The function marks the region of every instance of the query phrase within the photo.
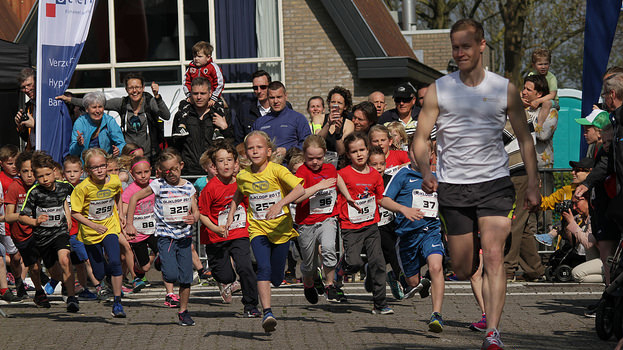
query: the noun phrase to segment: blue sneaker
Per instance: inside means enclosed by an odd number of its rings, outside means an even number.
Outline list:
[[[275,331],[276,326],[277,322],[275,318],[272,313],[273,312],[269,312],[264,315],[262,323],[262,326],[265,332],[268,333]]]
[[[553,244],[553,237],[547,233],[542,233],[544,234],[538,234],[534,235],[535,239],[540,243],[547,246],[552,246]]]
[[[394,272],[392,271],[388,271],[387,274],[387,282],[390,287],[391,292],[393,296],[396,300],[400,300],[404,299],[404,293],[399,283],[394,277]]]
[[[188,310],[178,313],[179,325],[184,326],[194,326],[195,324],[194,319],[193,321],[188,312]]]
[[[117,301],[113,303],[112,311],[111,313],[114,318],[124,318],[127,316],[126,315],[120,302]]]
[[[45,284],[44,289],[44,290],[48,296],[53,294],[56,287],[59,282],[53,279],[51,279]]]
[[[139,292],[141,290],[146,287],[146,285],[144,281],[140,278],[137,277],[132,283],[132,292],[135,293]]]
[[[429,331],[436,333],[441,333],[443,330],[443,320],[441,314],[437,312],[433,312],[430,319],[429,326]]]
[[[79,300],[83,300],[90,301],[97,300],[97,295],[93,293],[86,288],[82,288],[84,289],[78,294],[78,298]]]
[[[385,307],[378,308],[374,307],[372,310],[373,315],[374,314],[387,315],[394,314],[394,313],[393,309],[388,306],[383,306]]]

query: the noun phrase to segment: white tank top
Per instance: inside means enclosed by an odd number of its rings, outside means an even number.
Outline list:
[[[458,71],[436,80],[436,87],[439,110],[439,115],[436,122],[437,130],[437,150],[438,154],[437,175],[440,182],[455,184],[469,184],[485,182],[499,178],[509,176],[508,163],[508,156],[505,151],[502,136],[506,120],[508,79],[491,72],[486,71],[484,80],[478,85],[474,87],[467,86],[461,81]]]

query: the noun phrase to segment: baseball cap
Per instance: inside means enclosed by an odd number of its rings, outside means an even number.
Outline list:
[[[593,159],[587,157],[583,158],[579,161],[569,161],[569,164],[571,168],[578,169],[588,169],[593,168],[594,164],[594,159]]]
[[[411,84],[407,82],[408,83],[403,83],[397,86],[394,90],[393,94],[393,98],[410,98],[414,97],[416,92],[415,88]]]
[[[578,118],[574,120],[580,125],[593,126],[602,129],[610,124],[609,115],[606,111],[599,109],[594,109],[589,115],[584,118]]]

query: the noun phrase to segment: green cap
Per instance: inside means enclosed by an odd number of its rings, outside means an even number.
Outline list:
[[[584,118],[575,119],[576,122],[581,125],[592,126],[599,128],[597,129],[602,129],[607,126],[610,122],[609,115],[606,111],[598,109],[594,109],[589,115]]]

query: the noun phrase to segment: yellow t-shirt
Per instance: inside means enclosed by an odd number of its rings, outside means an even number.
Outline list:
[[[293,229],[293,222],[288,205],[284,206],[280,216],[270,220],[264,218],[269,207],[276,203],[284,197],[295,187],[303,181],[291,173],[288,169],[275,163],[269,162],[266,168],[261,173],[254,173],[248,168],[241,170],[237,177],[237,183],[238,189],[249,201],[249,206],[247,212],[247,220],[249,223],[249,237],[251,240],[255,237],[261,235],[267,236],[271,243],[280,244],[287,242],[299,234]]]
[[[100,234],[91,228],[85,225],[80,225],[77,238],[85,244],[90,245],[99,243],[109,234],[119,234],[121,230],[118,214],[115,202],[115,196],[122,192],[122,186],[118,175],[109,175],[109,179],[104,185],[97,185],[88,177],[75,187],[71,196],[71,205],[72,211],[79,212],[86,218],[98,224],[106,226],[109,230],[104,234]]]

